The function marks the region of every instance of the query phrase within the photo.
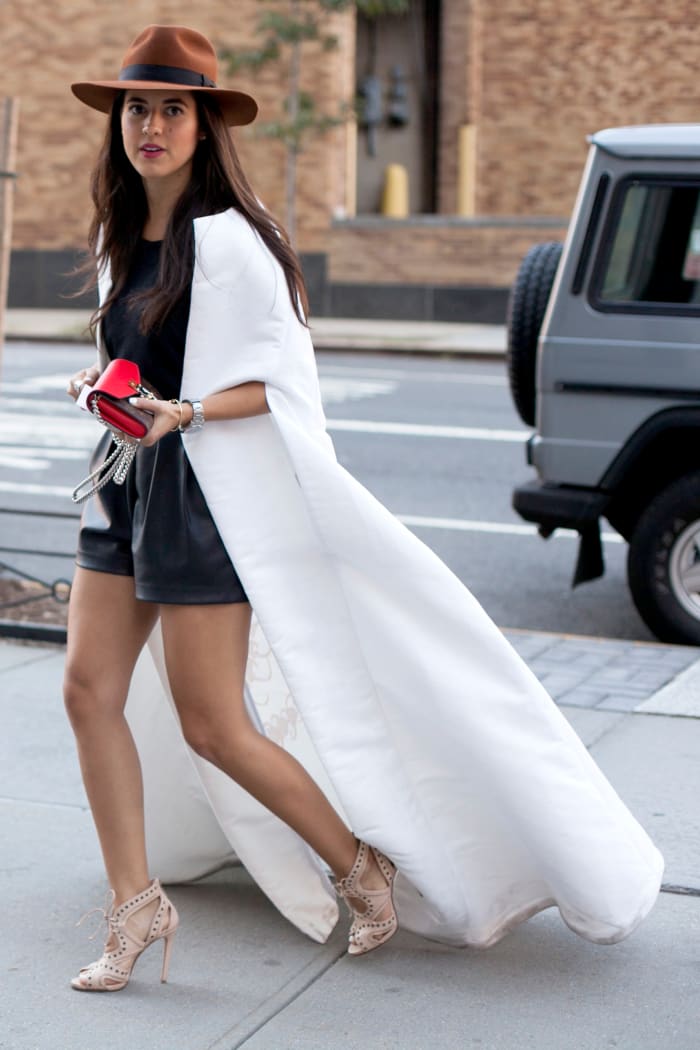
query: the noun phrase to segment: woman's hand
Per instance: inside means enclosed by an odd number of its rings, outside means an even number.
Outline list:
[[[70,379],[65,392],[76,401],[83,386],[87,384],[92,386],[96,382],[100,375],[100,370],[98,366],[94,365],[87,368],[82,369],[73,375]]]
[[[183,405],[182,412],[177,402],[138,397],[129,398],[129,403],[139,409],[151,413],[154,418],[151,427],[146,435],[140,440],[140,444],[146,447],[154,445],[158,441],[166,434],[177,429],[182,420],[183,425],[188,421],[190,405]]]
[[[209,423],[216,420],[228,420],[248,418],[269,412],[266,396],[265,383],[258,381],[250,381],[207,396],[202,401],[205,418]],[[140,440],[142,445],[149,446],[154,444],[167,433],[180,427],[187,428],[192,421],[193,409],[190,400],[176,401],[153,400],[141,397],[129,398],[131,404],[154,415],[154,421],[148,434]]]

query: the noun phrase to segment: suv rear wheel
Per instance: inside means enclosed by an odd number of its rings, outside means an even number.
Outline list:
[[[631,537],[628,555],[628,577],[630,589],[637,609],[647,625],[661,641],[700,645],[700,472],[695,471],[680,478],[657,495],[642,514]]]

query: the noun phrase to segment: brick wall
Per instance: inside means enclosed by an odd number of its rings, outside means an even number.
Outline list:
[[[199,0],[195,8],[181,0],[130,0],[121,4],[108,0],[33,0],[5,0],[0,6],[0,40],[3,58],[3,88],[19,96],[21,104],[14,246],[19,249],[57,249],[83,245],[90,208],[88,192],[89,173],[102,137],[105,117],[76,101],[68,89],[71,80],[115,79],[128,43],[147,23],[190,24],[208,36],[218,47],[246,47],[254,42],[254,23],[261,7],[257,0]],[[306,250],[324,249],[329,215],[345,201],[345,130],[341,128],[313,143],[301,158],[298,215],[300,245]],[[327,112],[337,112],[340,100],[352,97],[354,39],[354,22],[350,15],[327,16],[327,28],[339,36],[338,50],[325,53],[308,49],[306,84],[326,100]],[[256,192],[281,219],[284,205],[284,153],[278,142],[257,138],[246,128],[234,133]],[[279,69],[268,68],[255,79],[238,75],[235,85],[254,94],[261,105],[260,122],[277,119],[284,90]],[[221,86],[234,86],[231,78],[220,74]]]
[[[410,284],[504,286],[510,284],[521,258],[535,242],[564,239],[565,227],[557,224],[528,222],[500,224],[450,220],[423,221],[417,219],[398,222],[371,221],[337,225],[331,230],[329,277],[331,281],[384,284]]]
[[[571,209],[586,152],[586,135],[610,125],[663,122],[694,122],[698,120],[697,64],[700,53],[700,23],[697,0],[678,0],[662,5],[652,0],[543,0],[472,0],[480,53],[480,95],[477,108],[478,136],[478,213],[508,215],[566,215]]]
[[[439,212],[449,216],[456,206],[458,130],[465,121],[477,126],[477,216],[568,216],[586,155],[586,134],[611,124],[697,120],[697,56],[700,51],[700,27],[696,0],[677,0],[663,6],[651,0],[443,0],[438,169]],[[3,90],[19,94],[21,104],[14,242],[15,249],[54,251],[82,246],[89,216],[88,177],[104,128],[104,117],[79,104],[68,91],[70,80],[116,76],[127,43],[149,22],[193,23],[219,46],[244,47],[254,42],[253,24],[264,5],[258,0],[200,0],[195,7],[183,0],[33,0],[0,0],[0,41],[3,59]],[[510,283],[523,250],[540,235],[527,227],[460,224],[369,227],[331,224],[348,203],[348,129],[342,126],[313,142],[299,160],[298,245],[303,252],[327,253],[331,280],[494,285]],[[337,50],[306,55],[305,83],[332,113],[354,93],[354,19],[350,13],[325,17],[340,39]],[[280,145],[242,128],[235,135],[253,185],[270,210],[284,218],[284,156]],[[267,68],[257,79],[240,75],[235,84],[260,99],[262,122],[277,117],[284,92],[280,69]]]

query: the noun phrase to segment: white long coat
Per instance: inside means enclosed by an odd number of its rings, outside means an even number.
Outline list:
[[[218,528],[255,611],[247,679],[250,711],[267,732],[300,758],[343,813],[355,834],[384,850],[398,865],[397,908],[403,927],[451,944],[489,946],[516,923],[553,904],[573,931],[595,942],[615,942],[629,934],[655,903],[663,860],[547,694],[458,578],[339,465],[327,436],[309,333],[294,316],[282,270],[244,219],[232,211],[195,220],[196,257],[181,396],[193,400],[250,380],[264,381],[271,414],[244,420],[213,422],[182,440]],[[151,868],[165,881],[188,879],[213,870],[235,854],[281,911],[311,938],[325,940],[338,917],[336,902],[324,868],[298,836],[182,743],[164,673],[158,628],[134,676],[127,710],[144,766]],[[100,281],[103,298],[111,281],[106,271]]]

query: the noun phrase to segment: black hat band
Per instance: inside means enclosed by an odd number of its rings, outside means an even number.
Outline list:
[[[167,82],[189,86],[202,86],[212,88],[216,87],[216,83],[203,74],[182,68],[151,64],[134,64],[123,68],[120,72],[118,79],[122,81],[144,81]]]

